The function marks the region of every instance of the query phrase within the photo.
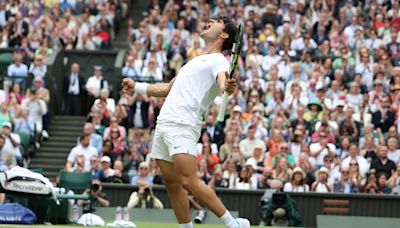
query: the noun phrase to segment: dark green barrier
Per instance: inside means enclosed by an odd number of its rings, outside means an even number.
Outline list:
[[[344,199],[350,201],[349,208],[350,209],[349,216],[400,217],[400,196],[390,195],[349,194],[334,194],[312,193],[289,193],[295,201],[302,217],[303,223],[308,227],[316,227],[316,215],[323,214],[323,199]],[[249,218],[254,225],[259,224],[260,218],[260,212],[259,207],[260,203],[260,199],[265,192],[261,190],[251,190],[247,191],[243,190],[217,189],[217,195],[230,210],[238,211],[240,216]],[[103,189],[111,203],[111,206],[119,206],[127,204],[130,194],[138,189],[136,186],[125,184],[104,184]],[[165,208],[171,208],[168,196],[164,186],[153,186],[154,193],[164,204]]]

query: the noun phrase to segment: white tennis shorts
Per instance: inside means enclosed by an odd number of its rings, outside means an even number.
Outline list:
[[[200,130],[194,127],[187,125],[176,123],[158,123],[155,130],[152,146],[151,152],[150,156],[157,159],[173,162],[173,155],[182,153],[189,154],[193,156],[197,156],[197,144],[200,137]]]

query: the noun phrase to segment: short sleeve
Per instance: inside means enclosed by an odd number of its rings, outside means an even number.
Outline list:
[[[214,79],[215,80],[216,80],[219,73],[222,72],[229,72],[229,62],[221,53],[214,58],[212,58],[211,65],[211,72]]]

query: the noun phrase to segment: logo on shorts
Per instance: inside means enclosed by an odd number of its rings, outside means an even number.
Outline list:
[[[180,148],[182,146],[174,146],[174,149]]]

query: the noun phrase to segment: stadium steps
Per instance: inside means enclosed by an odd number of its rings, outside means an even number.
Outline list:
[[[127,49],[128,47],[127,41],[128,33],[128,18],[134,19],[133,20],[136,27],[138,23],[142,18],[142,12],[146,11],[149,3],[148,1],[143,1],[131,0],[129,8],[127,13],[127,17],[123,22],[122,20],[120,29],[119,33],[116,36],[114,41],[113,42],[113,47],[119,49]]]
[[[43,174],[51,179],[58,175],[60,169],[63,169],[65,165],[67,157],[70,151],[76,144],[78,135],[81,135],[83,129],[83,125],[85,121],[85,117],[63,116],[55,116],[52,120],[49,131],[50,138],[42,143],[40,148],[36,149],[34,155],[31,159],[29,167],[32,168],[39,168],[43,169]]]

